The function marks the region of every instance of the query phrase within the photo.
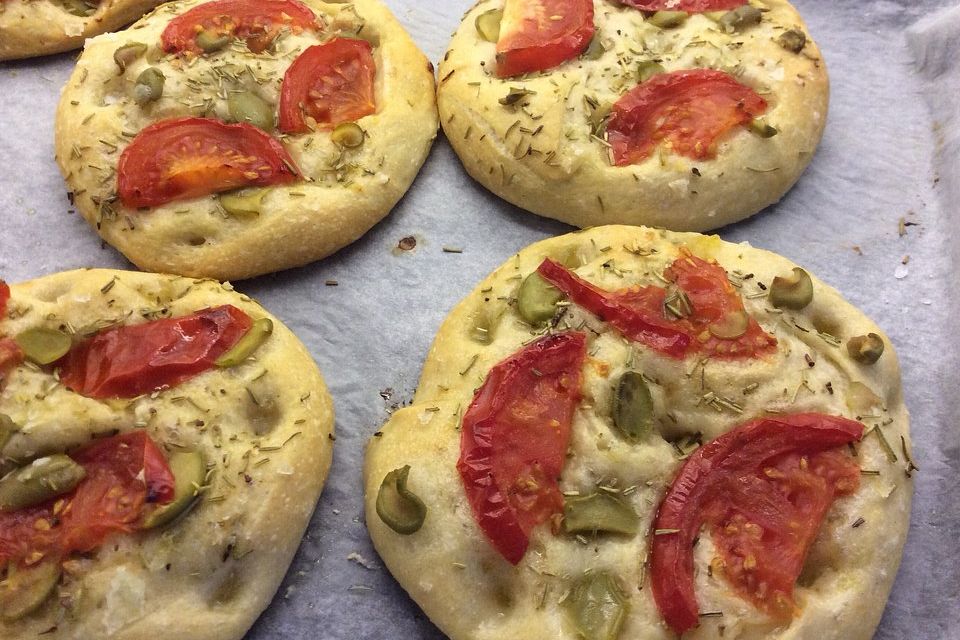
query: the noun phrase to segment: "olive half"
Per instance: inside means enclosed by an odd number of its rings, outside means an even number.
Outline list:
[[[529,324],[536,326],[544,323],[552,319],[556,311],[556,305],[563,297],[563,293],[544,278],[538,272],[533,272],[523,280],[517,295],[517,309],[522,319]]]
[[[656,12],[646,20],[647,22],[662,29],[674,28],[684,24],[689,17],[688,12],[678,11],[661,10]]]
[[[603,491],[584,496],[568,496],[564,498],[564,528],[567,533],[581,533],[606,532],[630,535],[636,534],[639,524],[639,520],[633,508],[622,498]]]
[[[40,458],[25,466],[15,470],[0,479],[0,512],[11,512],[36,505],[73,490],[86,475],[84,468],[63,453]]]
[[[847,351],[851,358],[862,364],[872,365],[877,362],[884,352],[884,343],[882,338],[877,334],[872,332],[865,335],[851,338],[847,343]]]
[[[778,276],[774,278],[769,290],[769,300],[774,307],[795,310],[801,310],[811,303],[813,296],[813,284],[808,272],[798,267],[794,267],[790,276]]]
[[[125,44],[116,49],[114,53],[113,58],[121,74],[125,73],[127,67],[146,52],[147,48],[146,44],[133,42]]]
[[[406,487],[410,468],[409,464],[387,473],[381,484],[376,501],[376,512],[384,523],[393,530],[402,535],[409,535],[418,531],[422,526],[425,520],[427,509],[422,500]]]
[[[250,187],[222,193],[218,195],[219,203],[227,213],[236,217],[247,218],[255,217],[260,215],[263,200],[269,191],[268,188]]]
[[[0,616],[4,621],[11,622],[24,618],[38,609],[49,598],[59,581],[61,573],[61,565],[57,559],[48,558],[37,564],[27,567],[16,567],[12,569],[6,579],[0,582]]]
[[[481,14],[475,19],[475,26],[479,35],[483,40],[494,43],[498,41],[503,11],[499,9],[494,9]]]
[[[635,371],[627,371],[621,376],[614,395],[612,416],[614,425],[624,438],[632,442],[637,442],[652,431],[654,422],[654,409],[653,400],[647,384],[642,375]]]
[[[216,366],[226,368],[240,365],[250,357],[266,340],[273,332],[273,322],[268,318],[261,318],[254,321],[250,329],[239,339],[235,345],[215,361]]]
[[[45,365],[50,364],[58,360],[68,352],[72,344],[70,336],[58,330],[43,328],[32,328],[24,331],[15,337],[15,341],[22,351],[27,359],[39,365]]]
[[[271,131],[274,126],[274,106],[255,93],[249,91],[231,92],[227,98],[227,104],[231,119],[237,122],[250,124],[264,131]]]
[[[204,484],[206,476],[206,466],[201,452],[196,451],[176,452],[170,455],[168,462],[171,471],[174,477],[174,497],[172,501],[159,507],[145,516],[142,526],[146,529],[159,527],[167,524],[186,512],[194,505],[200,494],[200,489]]]
[[[575,582],[564,605],[580,636],[587,640],[616,640],[629,609],[627,601],[615,577],[605,571],[590,571]]]

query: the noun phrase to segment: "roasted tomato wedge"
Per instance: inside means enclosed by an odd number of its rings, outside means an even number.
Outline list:
[[[500,27],[500,34],[496,47],[497,75],[502,78],[550,69],[578,56],[589,44],[595,33],[593,0],[506,0]]]
[[[234,345],[252,327],[251,317],[235,307],[226,305],[200,311],[190,315],[107,329],[73,347],[61,361],[61,381],[69,388],[85,396],[95,398],[132,397],[175,385],[210,369],[217,358]]]
[[[611,146],[615,165],[622,166],[638,163],[649,157],[659,143],[681,155],[696,159],[708,159],[716,156],[718,139],[735,127],[749,122],[766,111],[767,103],[760,95],[725,72],[707,69],[695,69],[658,74],[628,92],[615,103],[607,127],[607,139]]]
[[[748,358],[762,355],[775,350],[776,339],[765,332],[745,310],[741,299],[720,265],[702,260],[683,248],[680,255],[663,275],[675,285],[670,290],[656,286],[634,287],[615,292],[607,292],[585,281],[554,261],[546,258],[537,271],[572,300],[612,325],[626,337],[672,357],[681,358],[693,352],[720,358]]]
[[[122,204],[132,208],[153,207],[177,200],[194,198],[247,186],[263,186],[293,182],[298,179],[298,174],[289,155],[281,143],[254,126],[245,123],[227,124],[213,119],[186,117],[159,121],[143,129],[122,153],[118,165],[118,193]]]
[[[24,358],[23,352],[13,339],[9,338],[0,337],[0,384],[5,380],[7,372],[22,362]],[[10,291],[9,287],[5,281],[0,280],[0,323],[5,318],[6,312],[6,307],[10,297]]]
[[[200,5],[173,19],[164,30],[161,36],[162,49],[168,53],[189,52],[199,54],[204,51],[202,39],[198,44],[198,38],[202,33],[204,38],[212,41],[225,36],[243,39],[252,52],[259,53],[269,47],[281,29],[286,27],[296,32],[317,27],[317,17],[307,6],[296,0],[215,0]]]
[[[568,445],[573,412],[580,398],[586,337],[581,333],[568,332],[539,339],[493,367],[462,419],[461,453],[457,466],[476,520],[493,546],[511,563],[518,564],[527,550],[531,530],[564,509],[558,483]]]
[[[10,298],[11,293],[9,287],[5,281],[0,280],[0,320],[1,322],[6,313],[6,306]]]
[[[152,502],[160,504],[168,503],[174,496],[174,478],[163,454],[144,431],[134,431],[94,442],[70,454],[71,458],[84,468],[86,476],[72,492],[43,504],[10,512],[0,512],[0,566],[8,561],[36,562],[42,556],[64,557],[74,552],[94,551],[111,533],[136,531],[145,504]]]
[[[356,120],[376,111],[374,81],[377,72],[371,45],[362,39],[336,38],[326,43],[309,47],[292,63],[285,73],[280,92],[279,123],[280,130],[287,133],[302,133],[316,126],[325,127]]]
[[[619,0],[620,4],[628,5],[644,11],[658,11],[662,10],[681,11],[691,13],[729,10],[747,4],[747,0]]]
[[[793,587],[824,517],[836,498],[854,492],[859,485],[859,466],[840,448],[862,438],[863,424],[845,418],[813,413],[759,419],[742,425],[698,449],[687,459],[663,500],[655,519],[650,561],[653,594],[661,615],[678,635],[698,624],[699,612],[694,589],[693,545],[702,525],[707,524],[718,555],[712,566],[744,597],[775,618],[786,619],[794,612]]]

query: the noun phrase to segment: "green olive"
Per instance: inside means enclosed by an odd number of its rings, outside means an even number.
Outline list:
[[[1,452],[14,433],[18,431],[19,427],[8,415],[0,413],[0,452]]]
[[[147,67],[138,77],[134,86],[133,93],[134,101],[141,106],[158,100],[162,97],[165,81],[165,76],[157,67]]]
[[[64,454],[56,454],[40,458],[25,466],[15,470],[0,479],[0,512],[10,512],[36,505],[73,490],[86,475],[84,468]]]
[[[542,324],[552,319],[556,312],[556,305],[563,297],[563,293],[546,280],[538,272],[533,272],[525,278],[520,287],[517,296],[517,308],[521,318],[529,324],[534,326]]]
[[[651,60],[641,61],[638,65],[638,79],[640,83],[645,82],[654,76],[665,72],[664,66],[658,62]]]
[[[762,12],[757,8],[748,4],[745,4],[724,14],[719,21],[720,26],[728,33],[732,33],[753,25],[759,24],[762,17]]]
[[[502,315],[502,308],[492,309],[490,303],[485,303],[473,316],[470,334],[472,339],[481,344],[488,345],[492,343],[495,337],[496,330]]]
[[[813,284],[808,272],[798,267],[794,267],[790,276],[783,277],[779,276],[775,277],[769,289],[769,300],[774,307],[795,310],[801,310],[811,303],[813,296]]]
[[[662,29],[674,28],[680,26],[685,23],[689,16],[688,12],[678,11],[670,11],[662,10],[656,12],[646,20],[648,22]]]
[[[624,438],[632,442],[637,442],[652,431],[654,422],[654,409],[653,400],[647,384],[642,375],[635,371],[627,371],[621,376],[614,396],[612,417],[614,424]]]
[[[776,136],[779,132],[779,130],[768,123],[762,118],[754,118],[749,125],[750,131],[762,138],[770,138]]]
[[[596,34],[592,39],[589,45],[582,55],[585,59],[592,60],[597,60],[601,58],[607,50],[602,43],[599,34]]]
[[[564,528],[567,533],[575,533],[608,532],[629,535],[633,535],[638,531],[639,520],[632,507],[620,497],[602,491],[585,496],[564,497]]]
[[[274,126],[274,106],[253,92],[247,91],[229,93],[227,100],[228,109],[231,117],[235,122],[247,123],[266,131],[272,130]]]
[[[215,361],[216,366],[223,368],[238,366],[247,360],[266,340],[273,332],[273,322],[268,318],[260,318],[253,322],[252,326],[236,344]]]
[[[46,365],[57,361],[69,351],[72,345],[70,336],[58,330],[43,328],[32,328],[24,331],[16,336],[14,340],[23,352],[26,358],[39,365]]]
[[[711,323],[708,327],[709,332],[714,336],[721,339],[731,340],[736,339],[744,335],[749,327],[749,316],[745,311],[741,310],[728,312],[719,319]]]
[[[564,604],[580,636],[586,640],[616,640],[629,610],[628,603],[615,577],[605,571],[592,571],[585,574],[575,582]]]
[[[88,17],[94,14],[99,7],[99,3],[93,1],[77,0],[59,0],[59,3],[69,14],[80,17]]]
[[[340,147],[353,149],[362,146],[366,135],[365,131],[358,125],[353,122],[346,122],[340,124],[335,127],[331,135],[332,141]]]
[[[728,12],[725,11],[708,11],[701,14],[706,17],[715,22],[719,22],[723,16]]]
[[[796,29],[791,29],[781,34],[777,40],[778,44],[783,48],[794,53],[799,54],[804,48],[807,42],[807,37],[804,32]]]
[[[233,40],[233,36],[229,34],[220,34],[214,31],[206,30],[202,30],[196,37],[196,44],[204,53],[212,53],[220,50],[227,46]]]
[[[870,332],[866,335],[854,337],[848,340],[847,345],[848,354],[856,361],[863,364],[871,365],[877,362],[884,352],[884,343],[882,338],[878,334]]]
[[[407,482],[410,466],[406,465],[388,473],[383,480],[376,499],[376,511],[383,522],[394,531],[403,535],[413,534],[421,528],[426,516],[427,509],[421,499],[407,488]]]
[[[160,527],[169,523],[188,511],[195,504],[199,497],[201,488],[204,484],[206,476],[206,466],[201,452],[196,451],[176,452],[170,455],[168,462],[170,469],[174,476],[174,496],[172,501],[157,508],[145,516],[142,525],[145,529]]]
[[[127,67],[146,52],[147,48],[146,44],[133,42],[125,44],[115,50],[113,58],[121,74],[125,73]]]
[[[27,567],[17,567],[11,570],[7,578],[0,583],[0,618],[7,622],[13,622],[28,616],[44,604],[51,595],[59,581],[61,573],[61,566],[59,560],[48,558],[37,564]]]
[[[257,188],[255,187],[242,189],[221,193],[217,196],[220,204],[226,212],[234,216],[248,218],[260,215],[261,211],[262,201],[269,191],[267,188]]]
[[[481,14],[475,19],[475,26],[482,39],[486,41],[496,43],[499,38],[500,26],[503,15],[503,11],[499,9],[494,9]]]

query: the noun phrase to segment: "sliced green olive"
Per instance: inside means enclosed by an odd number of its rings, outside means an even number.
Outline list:
[[[633,535],[638,531],[639,520],[632,507],[620,497],[601,491],[588,496],[564,497],[564,528],[567,533],[607,532]]]
[[[599,35],[595,35],[592,39],[589,45],[582,55],[585,59],[592,60],[597,60],[601,58],[607,50],[602,43]]]
[[[73,490],[86,475],[84,468],[64,454],[56,454],[40,458],[25,466],[15,470],[0,479],[0,512],[10,512],[36,505]]]
[[[627,601],[615,577],[605,571],[591,571],[577,580],[564,604],[580,636],[586,640],[617,640],[629,608]]]
[[[189,510],[195,503],[199,496],[199,488],[203,486],[206,478],[206,466],[201,452],[196,451],[188,452],[174,452],[169,458],[168,462],[170,469],[174,476],[174,498],[170,503],[160,506],[145,517],[142,526],[147,529],[159,527],[168,524]]]
[[[72,344],[70,336],[58,330],[43,328],[32,328],[24,331],[15,337],[15,341],[28,359],[37,364],[46,365],[58,360],[68,352]]]
[[[212,53],[220,50],[227,46],[232,41],[233,37],[228,34],[220,34],[214,31],[206,30],[202,30],[196,37],[196,43],[199,48],[206,53]]]
[[[808,272],[798,267],[794,267],[790,276],[783,277],[779,276],[775,277],[769,289],[769,300],[774,307],[795,310],[801,310],[811,303],[813,296],[813,284]]]
[[[48,558],[39,563],[29,567],[16,567],[0,584],[0,618],[7,622],[11,622],[24,618],[38,609],[50,597],[59,581],[61,573],[61,566],[59,560]]]
[[[340,123],[335,127],[331,135],[332,141],[340,147],[353,149],[363,145],[366,133],[360,126],[353,122]]]
[[[719,319],[711,323],[708,327],[709,332],[714,336],[721,339],[731,340],[739,338],[745,334],[749,326],[749,317],[747,313],[741,309],[737,311],[731,311],[727,313]]]
[[[426,516],[427,509],[421,499],[407,488],[407,482],[410,466],[406,465],[388,473],[383,480],[376,499],[376,511],[383,522],[394,531],[403,535],[413,534],[421,528]]]
[[[99,3],[93,2],[87,2],[83,0],[59,0],[59,3],[69,14],[80,17],[88,17],[94,14],[99,7]]]
[[[257,188],[255,187],[242,189],[221,193],[217,196],[220,204],[227,213],[239,217],[254,217],[260,215],[261,211],[262,202],[264,198],[269,191],[267,188]]]
[[[803,31],[792,29],[781,34],[777,40],[778,44],[783,48],[794,53],[799,54],[804,48],[807,42],[807,36]]]
[[[20,429],[9,416],[5,414],[0,414],[0,452],[1,452],[14,433]]]
[[[224,368],[238,366],[247,360],[266,340],[273,332],[273,322],[268,318],[261,318],[256,320],[246,334],[230,349],[215,361],[216,366]]]
[[[665,72],[664,66],[658,62],[650,60],[645,61],[641,61],[638,66],[638,79],[640,83],[645,82],[654,76]]]
[[[654,12],[646,21],[662,29],[674,28],[684,24],[689,17],[688,12],[678,11],[672,11],[663,10]]]
[[[719,19],[719,24],[726,32],[731,33],[738,31],[753,25],[759,24],[762,18],[762,12],[757,8],[748,4],[746,4],[733,10],[727,12]]]
[[[867,335],[854,337],[848,340],[847,345],[847,351],[851,358],[860,363],[870,365],[876,363],[882,355],[884,351],[884,343],[882,338],[878,334],[870,332]]]
[[[127,43],[115,50],[113,57],[121,75],[125,72],[128,66],[145,53],[147,49],[147,45],[142,43]]]
[[[499,38],[500,26],[503,15],[503,11],[499,9],[494,9],[481,14],[475,19],[475,25],[478,33],[484,41],[496,43]]]
[[[165,76],[157,67],[147,67],[138,77],[134,86],[133,93],[134,101],[141,106],[158,100],[162,97],[165,81]]]
[[[626,439],[632,442],[638,441],[652,431],[654,422],[654,409],[653,400],[648,386],[642,375],[635,371],[627,371],[620,378],[613,401],[613,421],[615,426]]]
[[[273,129],[274,125],[274,106],[253,92],[247,91],[228,93],[227,104],[231,118],[236,122],[247,123],[266,131]]]
[[[779,130],[768,123],[762,118],[755,118],[750,123],[749,127],[752,132],[762,138],[770,138],[776,136],[779,132]]]
[[[563,297],[563,293],[546,280],[537,272],[533,272],[525,278],[519,289],[517,297],[517,308],[521,318],[529,324],[534,326],[542,324],[552,319],[556,311],[556,305]]]

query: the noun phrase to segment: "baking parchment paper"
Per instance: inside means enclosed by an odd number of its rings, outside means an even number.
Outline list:
[[[960,344],[958,337],[960,243],[952,232],[960,214],[960,9],[951,0],[796,0],[824,53],[833,82],[830,115],[823,143],[800,183],[782,202],[749,221],[719,231],[724,240],[748,242],[787,255],[839,289],[886,330],[900,354],[918,472],[911,528],[904,559],[877,638],[960,639],[960,426]],[[361,472],[363,445],[394,407],[410,399],[430,342],[447,311],[483,277],[522,246],[571,228],[525,213],[492,196],[469,179],[441,134],[418,180],[394,212],[357,243],[326,260],[299,269],[240,283],[236,288],[257,298],[297,332],[319,363],[335,399],[338,435],[333,468],[305,539],[274,602],[249,633],[248,640],[443,638],[384,568],[369,541],[363,521]],[[59,91],[73,68],[74,54],[0,65],[0,277],[15,282],[66,269],[89,266],[131,268],[121,255],[103,243],[70,208],[53,156],[53,121]],[[438,61],[470,0],[386,0],[430,58]],[[401,251],[397,241],[411,235],[417,248]]]

